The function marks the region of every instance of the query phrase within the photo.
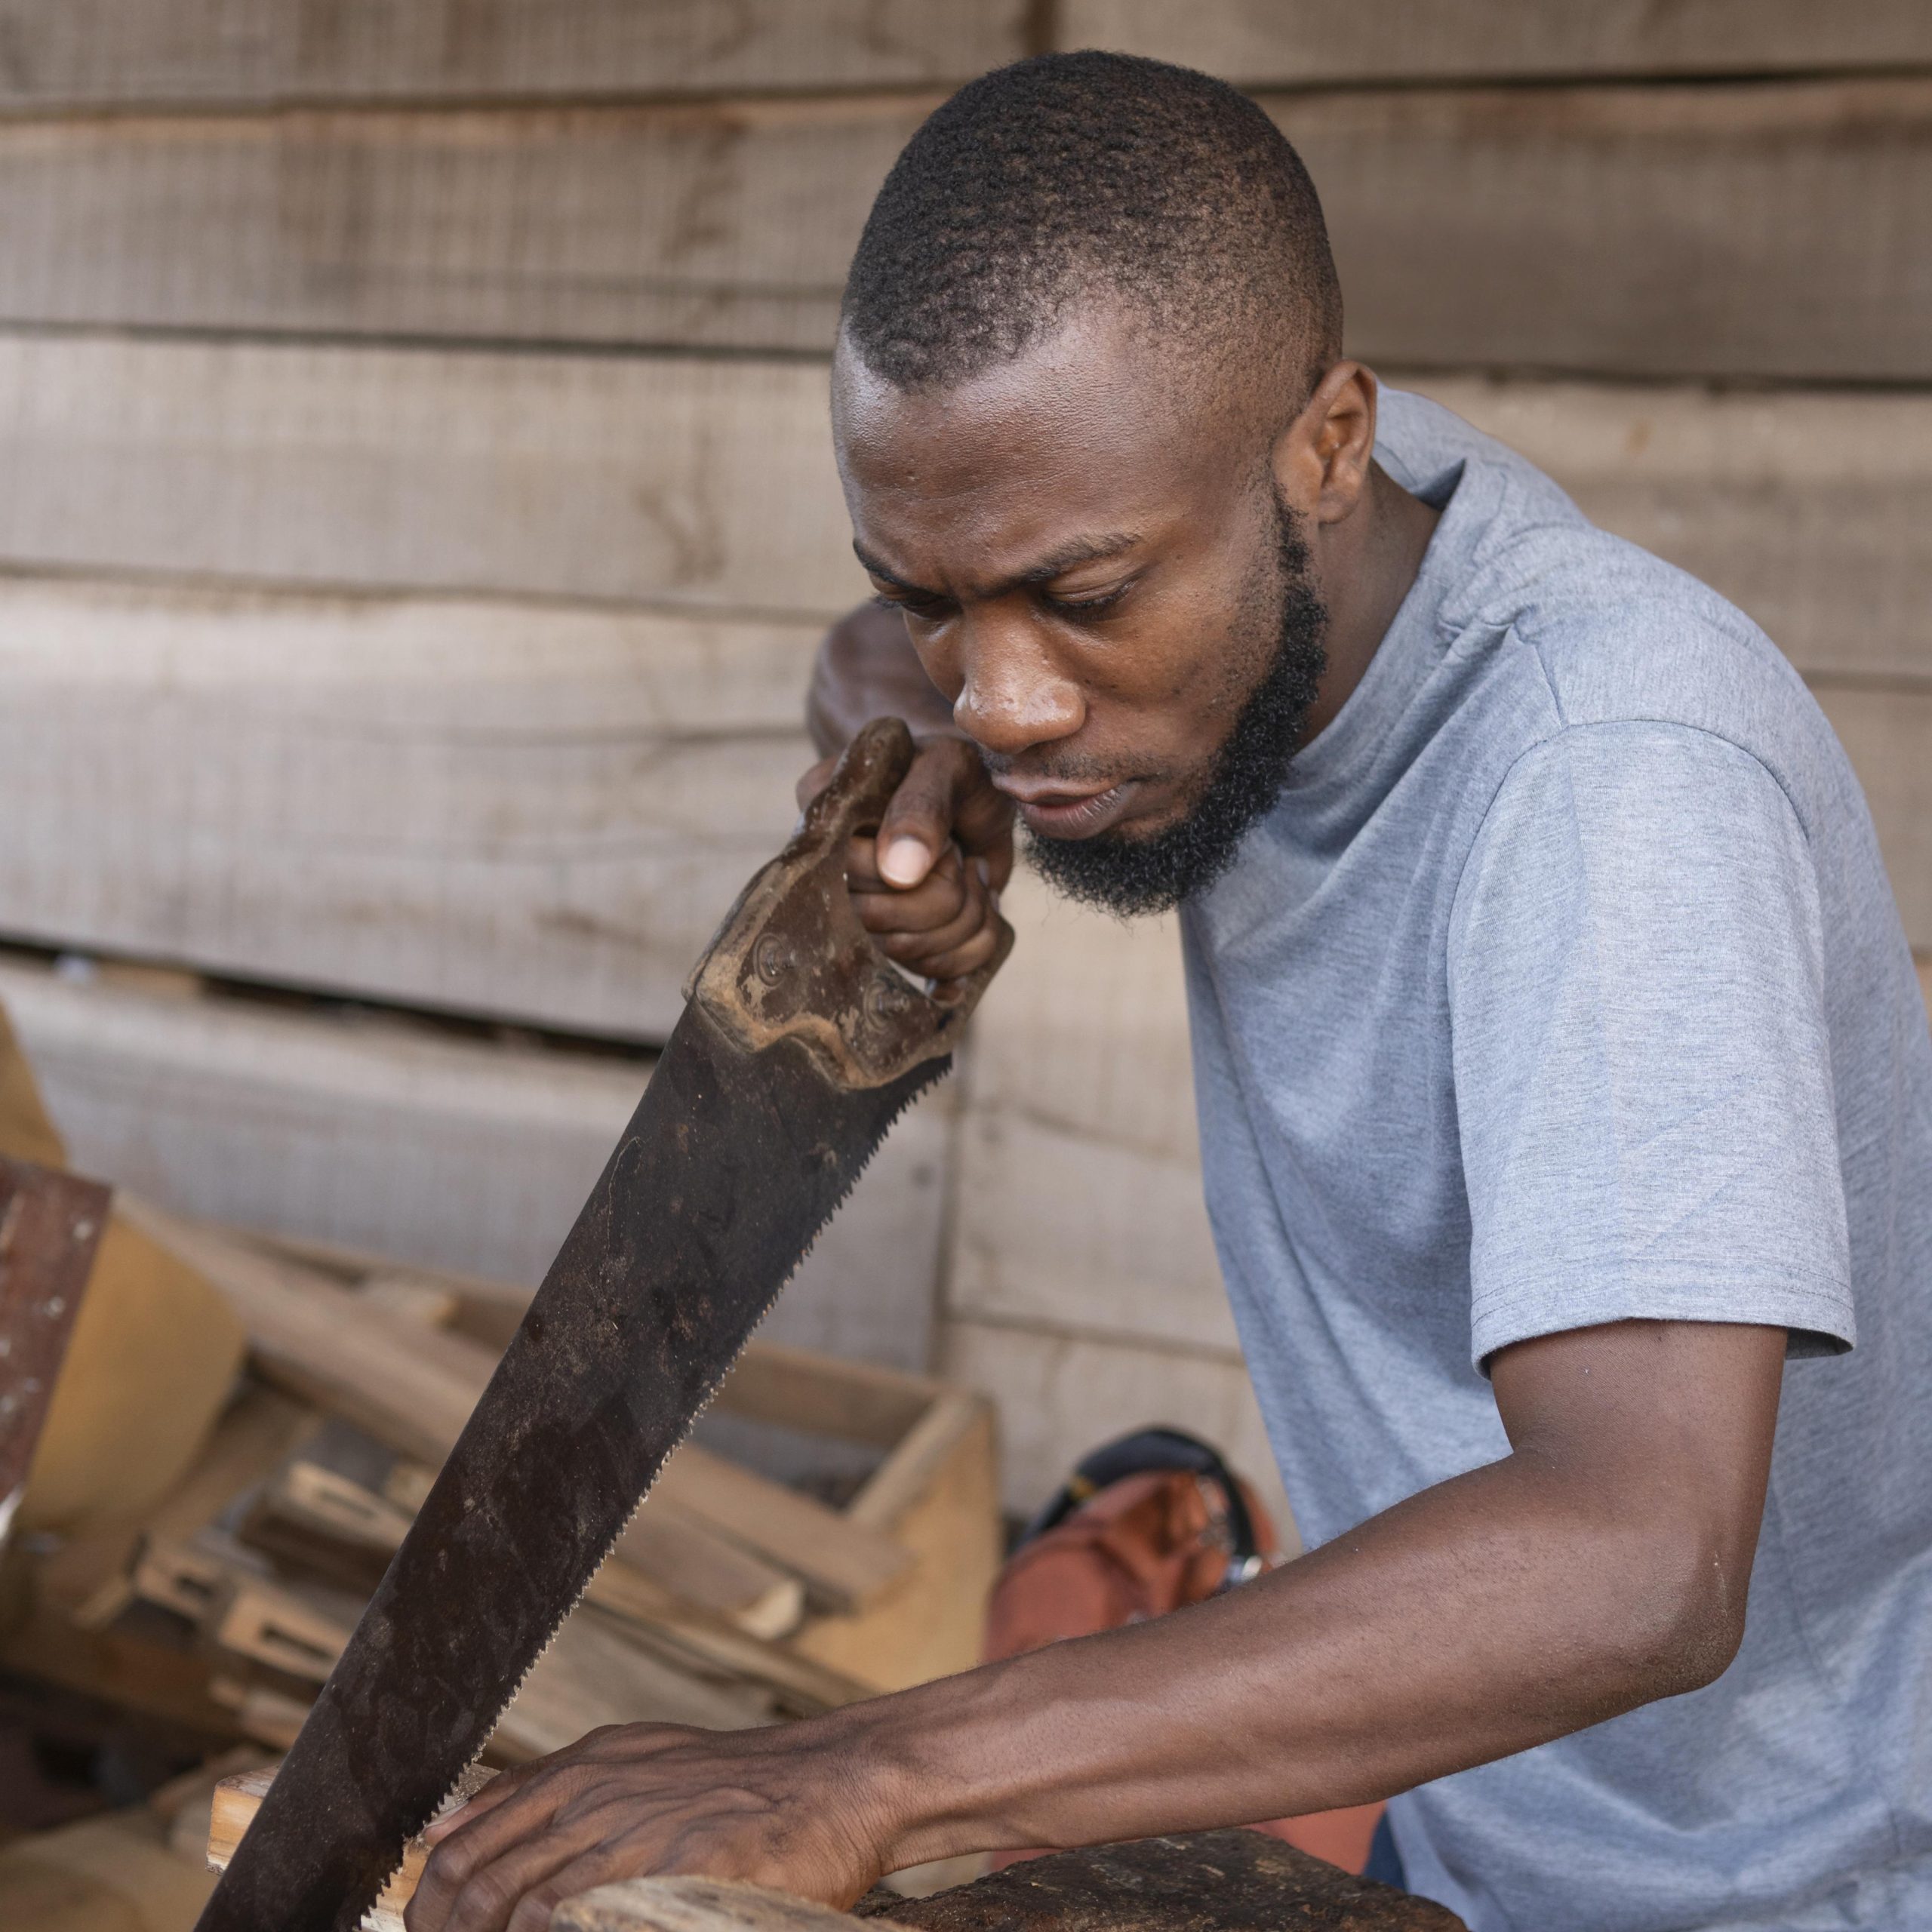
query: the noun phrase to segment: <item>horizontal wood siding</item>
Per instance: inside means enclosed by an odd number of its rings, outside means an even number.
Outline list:
[[[545,1271],[629,1118],[649,1077],[646,1064],[461,1041],[392,1022],[283,1014],[247,1001],[155,996],[110,984],[72,985],[43,971],[0,963],[0,995],[78,1168],[105,1176],[180,1212],[533,1286]],[[901,1120],[761,1331],[776,1340],[918,1370],[928,1366],[952,1093],[942,1086]]]
[[[724,89],[857,88],[958,81],[1028,51],[1029,6],[1020,0],[14,0],[0,11],[0,106],[17,109],[307,100],[456,99],[652,94]]]
[[[10,459],[0,470],[0,561],[349,586],[527,594],[794,613],[837,612],[865,594],[831,457],[827,371],[821,363],[637,358],[0,335],[0,429]]]
[[[389,588],[628,600],[684,608],[833,615],[865,595],[832,457],[825,367],[817,363],[139,340],[0,335],[0,429],[12,459],[0,472],[0,563]],[[1743,605],[1806,672],[1921,673],[1932,660],[1932,394],[1746,391],[1432,376],[1415,383],[1546,468],[1596,520],[1690,570]]]
[[[0,934],[180,961],[212,971],[630,1038],[663,1038],[681,1009],[681,982],[746,878],[782,843],[795,817],[792,782],[813,756],[799,725],[800,695],[817,627],[518,604],[350,598],[13,580],[0,592]]]
[[[1494,89],[1269,98],[1266,104],[1301,152],[1324,198],[1346,306],[1348,347],[1369,360],[1623,375],[1924,380],[1932,375],[1932,78],[1713,87]]]
[[[833,338],[846,267],[878,184],[937,95],[843,101],[429,112],[315,111],[220,118],[112,118],[0,125],[0,223],[10,242],[0,267],[0,317],[17,321],[542,341],[828,350]]]
[[[1290,85],[1409,78],[1748,74],[1932,66],[1932,16],[1918,0],[1863,0],[1831,7],[1807,0],[1202,0],[1181,7],[1168,0],[1058,0],[1057,38],[1060,45],[1106,47],[1197,66],[1244,85]]]
[[[829,349],[847,267],[877,186],[937,94],[846,100],[452,111],[352,111],[0,123],[0,317],[13,321],[786,349]],[[1306,159],[1324,198],[1346,297],[1351,350],[1375,361],[1602,374],[1908,380],[1932,378],[1932,76],[1712,85],[1404,88],[1263,97]]]

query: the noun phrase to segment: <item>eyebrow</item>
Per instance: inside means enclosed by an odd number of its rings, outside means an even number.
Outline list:
[[[1117,532],[1072,540],[1041,558],[1035,565],[994,587],[989,595],[998,595],[1015,588],[1033,588],[1042,586],[1082,564],[1103,561],[1120,554],[1142,540],[1137,533]],[[888,567],[855,538],[852,548],[860,564],[873,576],[897,589],[924,598],[939,599],[944,594],[909,581]]]

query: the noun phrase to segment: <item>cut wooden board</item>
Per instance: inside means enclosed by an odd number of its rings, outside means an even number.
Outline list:
[[[207,1869],[214,1874],[225,1870],[273,1781],[277,1766],[272,1765],[226,1777],[216,1786],[210,1810],[205,1852]],[[408,1841],[398,1871],[387,1881],[362,1923],[373,1932],[402,1932],[402,1915],[419,1882],[429,1854],[427,1847],[420,1834]],[[438,1816],[447,1815],[481,1790],[494,1774],[474,1765],[460,1781],[457,1790],[438,1807]]]
[[[983,1392],[996,1407],[1001,1438],[1003,1501],[1010,1512],[1030,1515],[1065,1481],[1077,1461],[1103,1441],[1139,1427],[1164,1423],[1192,1431],[1217,1444],[1260,1494],[1291,1554],[1299,1546],[1246,1371],[1238,1357],[1181,1352],[1162,1343],[1128,1343],[1060,1332],[1041,1326],[1005,1325],[954,1318],[943,1331],[943,1366],[947,1377]]]
[[[331,586],[533,593],[749,611],[836,614],[866,594],[832,460],[826,367],[797,361],[723,361],[17,334],[0,337],[0,425],[12,458],[0,474],[0,561],[274,580]]]
[[[1807,0],[1700,0],[1663,6],[1651,0],[1590,0],[1589,5],[1524,5],[1522,0],[1380,0],[1371,8],[1352,0],[1209,0],[1181,9],[1164,0],[1060,0],[1055,24],[1057,45],[1108,48],[1198,67],[1244,85],[1284,85],[1404,78],[1753,74],[1932,66],[1932,17],[1917,0],[1862,0],[1856,5],[1823,8]]]
[[[0,845],[0,916],[13,936],[183,960],[198,968],[636,1039],[664,1036],[681,1010],[681,982],[743,884],[780,845],[795,820],[794,781],[814,756],[799,724],[816,626],[529,605],[278,595],[139,586],[0,580],[0,807],[14,832]]]
[[[534,1285],[546,1269],[635,1106],[648,1072],[642,1063],[454,1040],[420,1029],[284,1014],[245,1002],[175,999],[66,982],[30,966],[0,964],[0,994],[83,1171],[105,1174],[176,1211]],[[761,1328],[772,1339],[874,1361],[924,1367],[932,1334],[952,1095],[943,1086],[903,1117]]]
[[[668,94],[686,90],[855,88],[961,80],[1032,49],[1026,0],[336,0],[324,11],[303,0],[148,0],[133,8],[114,0],[63,0],[59,6],[17,6],[8,14],[0,106],[254,103],[278,100],[475,99]]]
[[[691,106],[75,120],[0,126],[0,222],[12,242],[0,267],[0,318],[17,323],[358,334],[408,337],[829,350],[847,268],[878,183],[937,96]],[[1620,374],[1922,380],[1932,375],[1932,78],[1899,76],[1705,85],[1404,88],[1267,95],[1320,188],[1345,291],[1352,352],[1395,362]]]

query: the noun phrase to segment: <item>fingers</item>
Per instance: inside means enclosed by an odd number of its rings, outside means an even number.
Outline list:
[[[950,845],[917,887],[897,891],[881,881],[873,841],[857,841],[848,859],[848,878],[859,919],[888,957],[921,977],[937,980],[957,977],[989,958],[998,934],[996,897],[987,882],[989,868],[983,860],[967,860]]]
[[[879,875],[887,884],[901,891],[918,884],[956,840],[971,856],[980,856],[1004,832],[1010,869],[1011,807],[991,786],[976,749],[962,740],[946,738],[922,745],[882,818],[877,838]]]

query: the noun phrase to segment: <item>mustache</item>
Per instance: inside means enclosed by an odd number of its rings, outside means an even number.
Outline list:
[[[1166,774],[1144,769],[1125,770],[1096,756],[1063,753],[1020,757],[982,749],[980,754],[982,763],[992,777],[1016,777],[1026,780],[1075,787],[1115,786],[1134,780],[1160,779]]]

